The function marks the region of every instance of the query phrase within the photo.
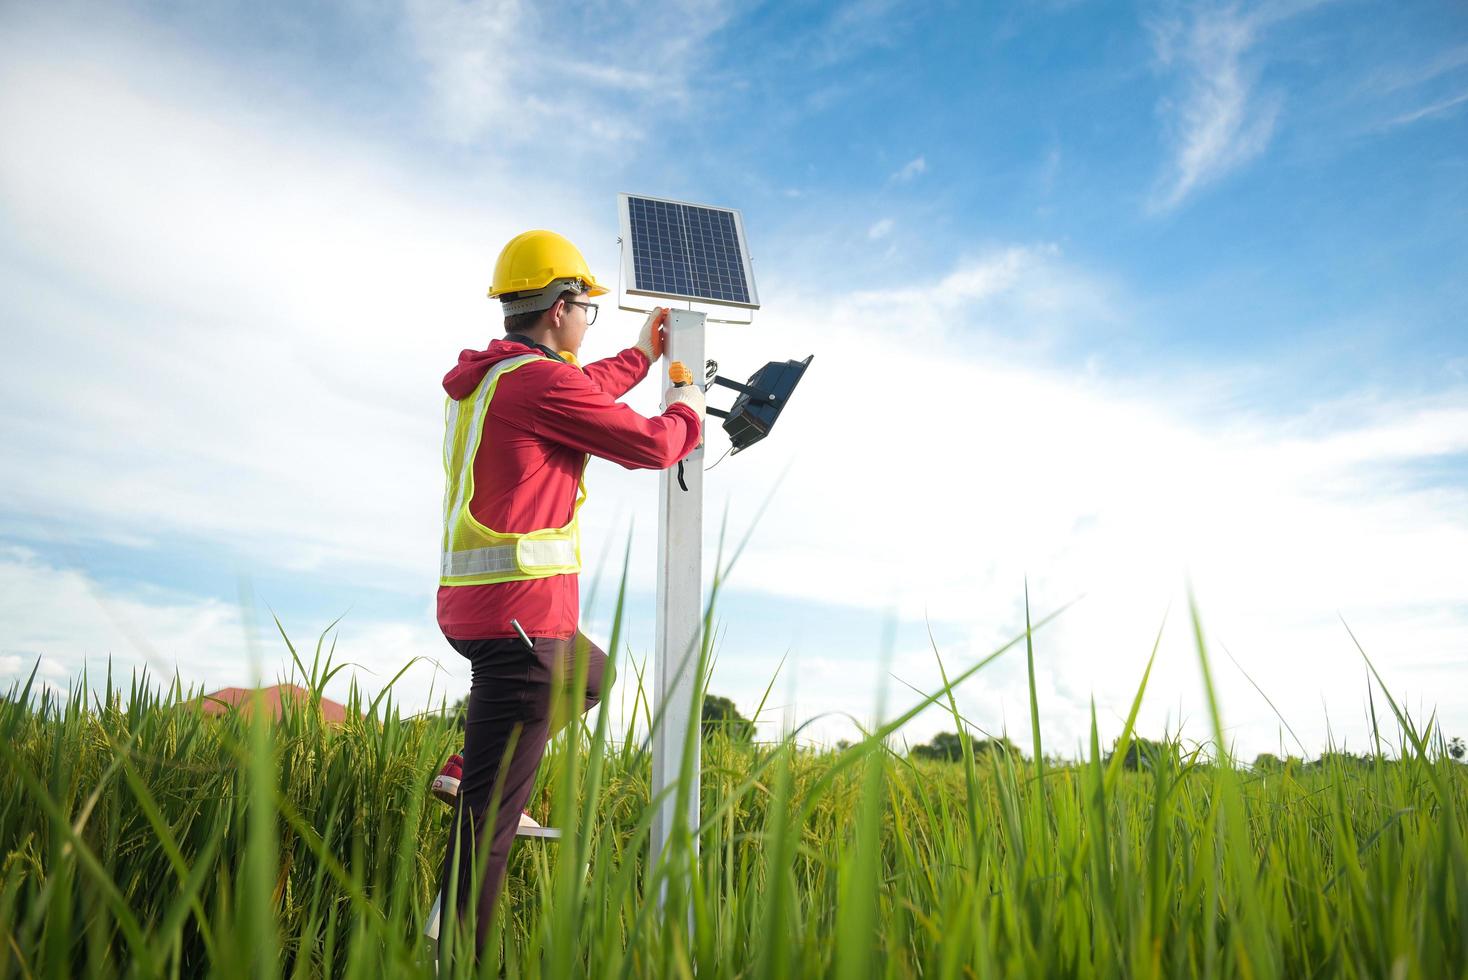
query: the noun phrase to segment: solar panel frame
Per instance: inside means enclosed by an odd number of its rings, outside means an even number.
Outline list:
[[[670,299],[755,310],[760,306],[740,211],[733,209],[626,193],[618,194],[624,284],[627,295]],[[648,224],[664,226],[662,241],[649,234]],[[688,239],[697,236],[692,249]],[[745,286],[742,295],[737,286]]]

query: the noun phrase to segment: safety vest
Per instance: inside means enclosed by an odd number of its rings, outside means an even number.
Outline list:
[[[481,448],[485,419],[497,385],[504,376],[532,362],[543,360],[539,355],[524,355],[501,360],[491,367],[470,397],[461,401],[451,398],[446,401],[444,463],[446,480],[440,586],[477,585],[526,580],[579,572],[581,567],[577,513],[587,496],[584,480],[585,460],[571,519],[565,526],[520,533],[496,531],[479,522],[469,510],[474,491],[474,460]]]

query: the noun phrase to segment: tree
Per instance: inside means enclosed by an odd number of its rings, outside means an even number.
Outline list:
[[[1301,769],[1303,762],[1298,756],[1288,756],[1282,759],[1270,753],[1261,753],[1254,761],[1252,767],[1256,772],[1285,772],[1294,773]]]
[[[995,752],[1010,756],[1017,761],[1023,761],[1025,757],[1021,750],[1005,736],[995,738],[973,739],[972,744],[976,758],[981,758],[988,753]]]
[[[721,732],[732,741],[746,743],[752,742],[755,731],[754,722],[740,715],[733,701],[726,698],[710,694],[705,696],[702,708],[701,725],[703,738],[711,738],[715,732]]]
[[[962,758],[962,744],[958,734],[950,732],[940,732],[935,735],[929,743],[913,746],[910,751],[910,755],[915,758],[936,759],[947,761],[953,761]]]
[[[1468,753],[1468,749],[1462,737],[1454,737],[1449,742],[1447,747],[1449,755],[1456,761],[1462,761]]]
[[[963,743],[960,735],[952,732],[941,732],[936,734],[929,743],[913,746],[910,751],[910,755],[915,758],[957,761],[963,757]],[[997,751],[1011,755],[1016,759],[1023,759],[1023,755],[1014,744],[1005,737],[977,739],[970,735],[966,735],[976,759],[982,759],[988,752]]]
[[[1154,768],[1160,761],[1167,760],[1175,765],[1179,762],[1179,746],[1174,742],[1156,741],[1139,737],[1133,737],[1128,744],[1123,760],[1123,768],[1135,771]],[[1108,764],[1115,753],[1116,743],[1113,743],[1113,752],[1107,755],[1106,761]]]

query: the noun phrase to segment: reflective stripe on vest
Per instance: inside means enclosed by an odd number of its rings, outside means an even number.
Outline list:
[[[480,449],[488,408],[498,384],[506,374],[543,358],[537,355],[524,355],[497,362],[486,374],[471,397],[462,401],[449,398],[446,405],[444,455],[445,476],[444,517],[440,584],[446,586],[477,585],[539,578],[580,572],[578,512],[586,497],[583,472],[571,519],[565,526],[522,533],[496,531],[479,522],[469,510],[474,491],[474,461]]]

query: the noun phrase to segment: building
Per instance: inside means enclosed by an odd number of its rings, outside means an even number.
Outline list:
[[[242,705],[247,712],[254,689],[235,687],[228,687],[204,696],[202,708],[205,714],[217,715],[226,713],[232,707]],[[307,689],[291,684],[281,684],[276,686],[259,689],[264,703],[270,710],[273,718],[280,718],[282,701],[287,700],[304,703],[309,702],[311,694]],[[340,723],[346,720],[347,710],[344,705],[323,697],[320,703],[323,720],[332,723]]]

